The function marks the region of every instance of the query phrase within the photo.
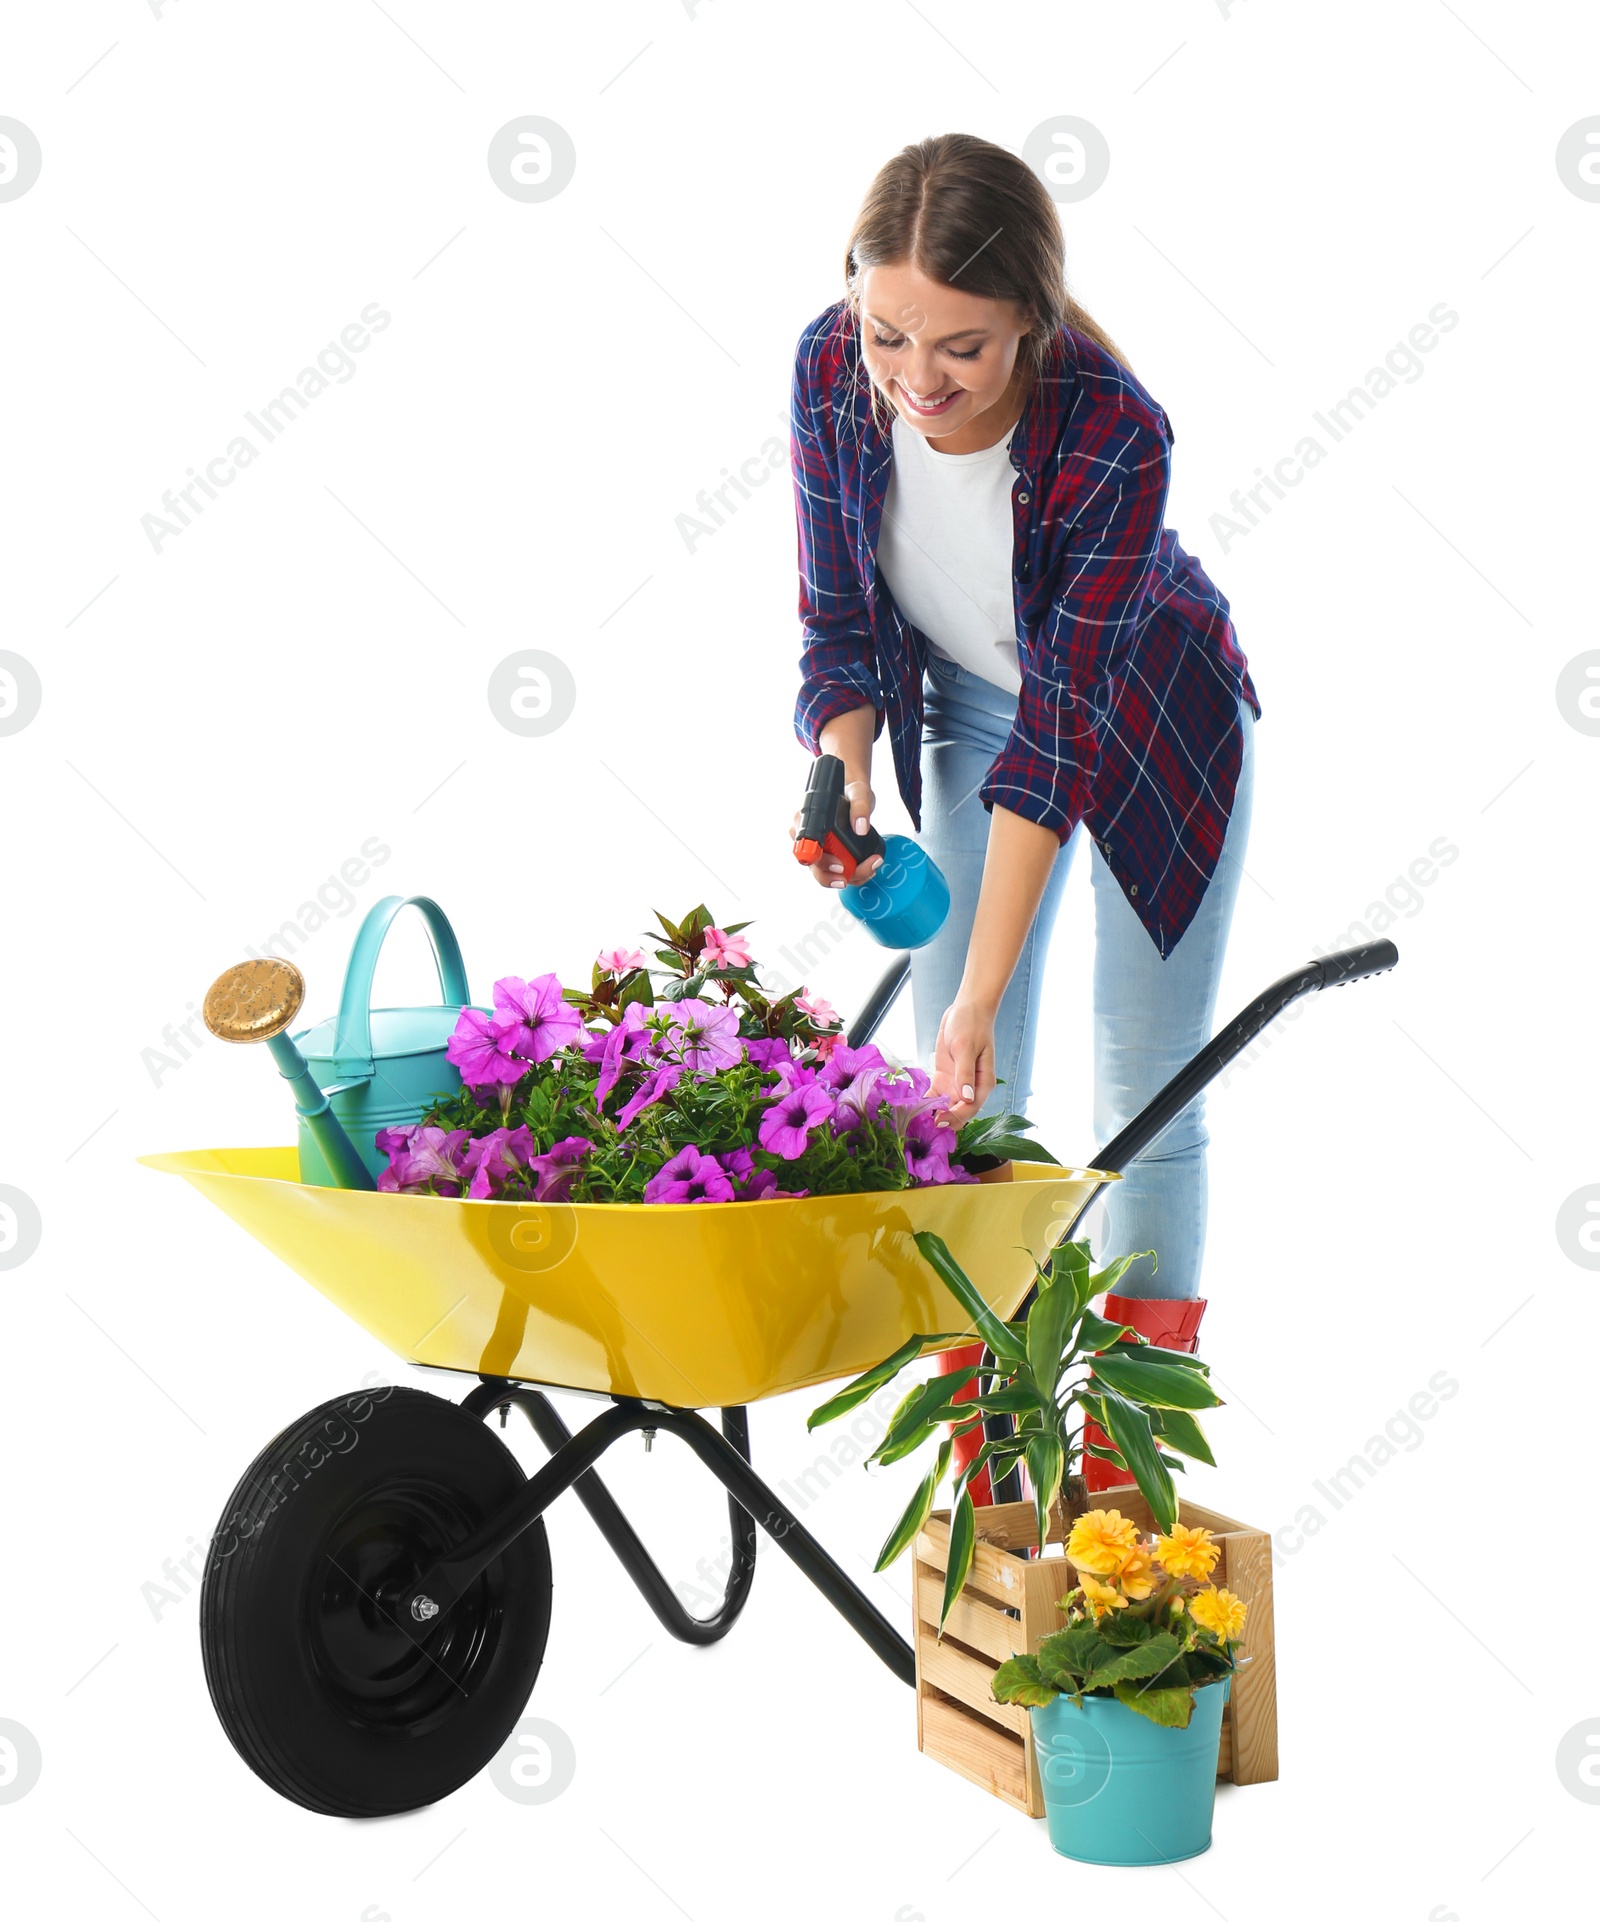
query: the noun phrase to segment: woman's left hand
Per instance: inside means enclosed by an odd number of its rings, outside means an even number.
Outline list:
[[[995,1012],[971,997],[960,994],[943,1015],[936,1046],[932,1087],[950,1100],[949,1119],[959,1126],[983,1106],[996,1084],[994,1030]]]

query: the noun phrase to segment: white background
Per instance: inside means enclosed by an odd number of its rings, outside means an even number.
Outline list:
[[[195,0],[15,10],[0,41],[0,108],[38,136],[43,174],[0,212],[6,366],[4,646],[33,663],[44,705],[0,750],[7,914],[0,1178],[38,1204],[42,1244],[0,1280],[6,1450],[0,1714],[37,1738],[44,1773],[0,1818],[15,1913],[404,1922],[480,1912],[911,1921],[1141,1902],[1198,1922],[1370,1913],[1404,1922],[1520,1915],[1592,1867],[1599,1814],[1557,1776],[1557,1741],[1600,1711],[1588,1622],[1596,1562],[1585,1524],[1597,1274],[1556,1212],[1599,1175],[1593,1125],[1591,829],[1600,746],[1556,678],[1596,637],[1592,550],[1596,205],[1557,176],[1559,136],[1599,110],[1596,25],[1578,7],[1154,0],[1140,8],[619,0],[604,9],[359,1],[237,9]],[[581,972],[595,951],[703,898],[771,955],[812,935],[827,906],[788,858],[785,829],[806,765],[789,729],[797,658],[792,507],[783,471],[690,552],[675,519],[783,427],[795,337],[837,293],[845,234],[871,173],[904,141],[956,127],[1011,145],[1062,113],[1093,121],[1113,156],[1105,186],[1064,210],[1071,280],[1176,424],[1171,521],[1227,593],[1264,702],[1255,822],[1222,1011],[1341,936],[1442,836],[1459,857],[1397,902],[1398,972],[1310,1004],[1216,1094],[1206,1344],[1228,1397],[1194,1493],[1279,1535],[1280,1783],[1220,1793],[1214,1851],[1171,1872],[1069,1868],[1031,1824],[915,1753],[911,1699],[789,1568],[766,1556],[739,1631],[708,1653],[666,1639],[570,1500],[550,1515],[557,1612],[533,1712],[570,1734],[578,1772],[558,1801],[525,1808],[481,1776],[440,1806],[363,1827],[279,1801],[229,1748],[205,1696],[192,1591],[155,1611],[145,1586],[210,1530],[237,1475],[274,1431],[391,1358],[191,1191],[134,1165],[141,1151],[289,1139],[289,1112],[266,1060],[208,1045],[155,1078],[148,1057],[221,967],[288,920],[372,836],[391,858],[300,951],[315,1016],[331,1011],[357,913],[390,888],[436,894],[455,920],[479,995],[498,973]],[[373,301],[393,324],[199,519],[155,553],[140,521]],[[1211,521],[1442,300],[1461,322],[1265,521],[1226,542]],[[1077,874],[1052,960],[1037,1114],[1059,1155],[1089,1156],[1087,877]],[[718,1545],[725,1518],[714,1486],[668,1443],[607,1470],[676,1577]],[[908,1577],[866,1568],[916,1469],[835,1482],[806,1519],[901,1621]],[[485,698],[495,664],[526,646],[558,654],[578,687],[571,721],[541,740],[511,734]],[[572,185],[539,205],[500,192],[485,162],[492,134],[526,113],[554,118],[576,144]],[[1460,1389],[1340,1512],[1313,1491],[1441,1369]],[[810,1465],[803,1395],[753,1411],[756,1463],[776,1480]],[[880,956],[856,933],[811,972],[842,1008],[862,996]],[[380,976],[380,1000],[426,985],[421,938],[408,930]]]

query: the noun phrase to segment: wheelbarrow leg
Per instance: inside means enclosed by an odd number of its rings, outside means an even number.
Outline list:
[[[752,1583],[756,1556],[756,1528],[752,1518],[731,1493],[728,1498],[733,1559],[721,1607],[709,1617],[697,1617],[686,1610],[597,1473],[592,1469],[577,1477],[572,1489],[664,1628],[679,1640],[694,1645],[708,1645],[724,1637],[742,1611]],[[574,1437],[545,1394],[525,1386],[488,1384],[470,1394],[462,1405],[472,1413],[485,1415],[509,1399],[519,1406],[552,1456]],[[722,1432],[747,1462],[749,1457],[748,1418],[744,1408],[722,1410]]]
[[[723,1411],[726,1433],[720,1433],[696,1411],[652,1403],[619,1400],[565,1443],[509,1503],[412,1581],[403,1592],[384,1599],[385,1610],[397,1624],[433,1622],[563,1492],[589,1474],[605,1449],[624,1433],[662,1429],[683,1439],[744,1509],[788,1555],[890,1669],[910,1687],[915,1683],[915,1658],[911,1647],[753,1470],[746,1454],[747,1432],[742,1410]],[[517,1385],[493,1381],[474,1391],[462,1405],[480,1416],[515,1391]]]
[[[915,1658],[912,1648],[758,1476],[745,1457],[694,1410],[660,1409],[658,1426],[680,1436],[832,1604],[883,1661],[906,1685],[915,1686]]]

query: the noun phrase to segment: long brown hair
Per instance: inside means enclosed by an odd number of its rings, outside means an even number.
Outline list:
[[[1037,175],[1015,153],[975,136],[948,133],[908,145],[886,163],[872,181],[854,223],[845,256],[845,283],[850,307],[859,326],[861,278],[868,269],[910,262],[933,280],[982,297],[1008,301],[1033,320],[1020,349],[1030,382],[1044,369],[1058,328],[1064,325],[1092,339],[1126,368],[1128,360],[1106,331],[1078,303],[1066,288],[1064,239],[1055,203]]]

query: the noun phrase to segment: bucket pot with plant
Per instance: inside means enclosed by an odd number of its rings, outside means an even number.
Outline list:
[[[1182,1456],[1213,1463],[1195,1412],[1221,1404],[1200,1357],[1150,1345],[1137,1330],[1094,1313],[1090,1303],[1116,1285],[1135,1255],[1095,1272],[1087,1241],[1062,1242],[1038,1268],[1036,1293],[1024,1319],[1004,1322],[990,1309],[937,1234],[918,1233],[917,1247],[972,1320],[969,1330],[915,1337],[812,1413],[813,1428],[850,1411],[928,1350],[957,1339],[982,1339],[994,1361],[918,1383],[903,1398],[870,1460],[889,1465],[937,1439],[936,1459],[881,1548],[881,1571],[912,1543],[928,1518],[961,1436],[981,1434],[986,1417],[1009,1416],[1010,1432],[987,1436],[954,1480],[941,1632],[970,1572],[978,1532],[970,1484],[986,1465],[996,1475],[1021,1462],[1031,1482],[1040,1553],[1060,1542],[1081,1581],[1063,1600],[1067,1626],[997,1672],[995,1698],[1030,1707],[1053,1845],[1081,1859],[1127,1863],[1178,1860],[1208,1845],[1222,1709],[1242,1627],[1243,1605],[1203,1583],[1217,1559],[1208,1533],[1180,1526],[1173,1474]],[[1085,1447],[1135,1482],[1158,1528],[1147,1538],[1116,1511],[1089,1511],[1081,1467]],[[1082,1438],[1086,1414],[1109,1436],[1110,1446]],[[954,1395],[976,1380],[976,1398],[956,1403]]]

